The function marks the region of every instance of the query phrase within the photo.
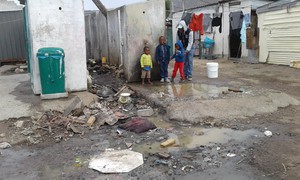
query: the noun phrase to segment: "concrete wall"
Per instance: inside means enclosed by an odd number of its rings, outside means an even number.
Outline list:
[[[158,40],[160,36],[165,34],[165,2],[160,0],[153,0],[153,1],[131,5],[125,7],[126,11],[126,24],[127,28],[126,33],[126,40],[124,64],[125,72],[125,77],[129,82],[136,81],[140,80],[140,57],[143,52],[143,48],[146,42],[150,49],[154,67],[152,73],[152,79],[159,79],[159,70],[158,66],[155,62],[154,55],[155,57],[155,49],[158,44]]]
[[[158,44],[158,40],[160,36],[165,34],[165,2],[160,0],[155,0],[151,1],[128,5],[108,12],[108,30],[109,52],[109,60],[111,64],[124,67],[125,77],[128,82],[140,81],[140,74],[141,70],[140,65],[140,58],[142,54],[145,43],[150,47],[154,68],[152,72],[152,79],[159,79],[159,69],[154,59],[155,53],[155,49]]]
[[[65,51],[65,67],[66,91],[79,91],[87,89],[86,66],[86,54],[85,31],[83,0],[74,0],[70,1],[52,0],[46,2],[42,0],[27,0],[28,15],[30,36],[30,45],[32,48],[32,57],[30,61],[31,62],[33,90],[35,94],[41,94],[41,86],[40,82],[38,61],[36,55],[39,48],[46,47],[62,47]]]
[[[103,57],[108,57],[108,35],[107,30],[106,17],[99,11],[86,11],[85,14],[85,27],[86,41],[87,59],[91,58],[92,59],[100,59]]]

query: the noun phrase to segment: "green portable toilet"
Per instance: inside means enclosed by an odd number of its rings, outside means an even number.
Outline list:
[[[39,63],[40,77],[42,91],[41,89],[41,98],[44,99],[53,99],[58,98],[65,97],[69,96],[65,89],[65,74],[64,59],[65,55],[64,54],[64,50],[60,48],[50,47],[46,47],[48,48],[43,48],[39,49],[37,55]]]

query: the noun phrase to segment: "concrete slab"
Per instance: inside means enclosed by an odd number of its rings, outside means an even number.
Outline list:
[[[85,106],[89,105],[91,103],[96,100],[97,100],[97,96],[90,93],[86,91],[82,92],[71,93],[68,98],[59,99],[53,100],[41,100],[40,96],[34,95],[31,87],[30,78],[29,74],[14,74],[12,75],[0,75],[0,95],[1,99],[0,104],[0,121],[15,118],[25,117],[29,117],[34,115],[51,109],[52,110],[63,111],[69,104],[73,102],[74,98],[79,97],[82,101]]]

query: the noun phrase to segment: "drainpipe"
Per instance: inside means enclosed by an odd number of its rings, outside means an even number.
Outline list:
[[[105,6],[104,6],[100,0],[92,0],[99,10],[103,13],[106,18],[107,18],[107,10]]]

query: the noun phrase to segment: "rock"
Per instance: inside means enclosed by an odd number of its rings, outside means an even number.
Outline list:
[[[77,129],[74,125],[70,124],[69,126],[72,131],[76,134],[81,134],[82,132]]]
[[[153,115],[154,113],[153,109],[151,108],[147,109],[142,109],[137,111],[137,115],[140,117],[149,117]]]
[[[129,143],[125,142],[125,143],[128,148],[132,147],[133,143]]]
[[[272,136],[272,132],[268,130],[264,132],[265,136],[270,137]]]
[[[17,73],[23,73],[24,71],[24,69],[17,68],[15,69],[15,73],[19,74]]]
[[[211,162],[213,160],[211,158],[207,157],[205,157],[203,161],[206,162]]]
[[[87,124],[89,127],[93,126],[94,122],[96,121],[96,117],[94,116],[92,116],[88,119]]]
[[[137,141],[134,143],[139,144],[141,143],[141,140],[135,140]]]
[[[5,137],[5,133],[1,133],[0,136],[0,138],[4,138]]]
[[[80,108],[82,109],[84,105],[83,104],[83,103],[79,97],[76,97],[72,103],[66,108],[63,114],[65,116],[69,115],[70,113],[76,109]]]
[[[155,140],[159,142],[164,140],[166,138],[164,137],[159,137]]]
[[[204,135],[204,132],[200,130],[193,133],[196,134],[194,135],[200,136]]]
[[[18,128],[21,128],[23,126],[24,122],[25,121],[18,121],[13,124]]]
[[[160,152],[156,155],[158,155],[158,157],[166,159],[170,158],[172,156],[168,153],[164,152]]]
[[[191,159],[190,160],[194,157],[191,155],[185,154],[187,155],[183,155],[182,157],[187,159]]]
[[[24,130],[20,133],[26,136],[28,136],[33,134],[35,133],[31,130],[27,129]]]
[[[1,143],[0,144],[0,149],[6,149],[11,147],[11,145],[9,143],[5,142]]]
[[[96,94],[101,97],[106,98],[110,96],[113,96],[115,94],[114,91],[109,88],[105,86],[103,86],[98,90],[97,90]]]
[[[77,108],[72,111],[72,116],[76,116],[77,117],[81,116],[83,113],[83,109],[81,108]]]
[[[176,143],[175,139],[168,139],[168,140],[162,143],[161,142],[161,146],[166,147],[170,146]]]
[[[173,175],[174,171],[173,170],[169,170],[168,173],[169,176]]]

